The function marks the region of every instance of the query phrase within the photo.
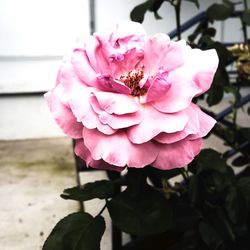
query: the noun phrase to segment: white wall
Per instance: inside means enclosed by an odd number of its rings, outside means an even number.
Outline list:
[[[37,91],[50,89],[54,84],[57,72],[62,56],[68,52],[72,47],[75,41],[80,37],[88,36],[90,31],[89,26],[90,22],[89,5],[89,0],[0,0],[0,93],[9,92],[32,91]],[[54,122],[42,98],[40,97],[30,97],[28,98],[20,97],[18,98],[1,98],[0,103],[0,139],[15,139],[58,136],[62,136],[61,132]],[[95,0],[96,4],[96,31],[101,30],[116,20],[121,19],[129,20],[129,15],[133,7],[146,0]],[[147,13],[143,25],[149,35],[159,32],[163,32],[167,33],[175,28],[175,17],[173,7],[165,1],[159,13],[164,19],[156,21],[152,13]],[[214,23],[219,31],[217,35],[217,39],[242,40],[242,35],[239,24],[231,21],[223,27],[223,22]],[[201,7],[199,11],[193,3],[183,1],[181,21],[183,22],[187,20],[192,16],[197,14],[214,2],[220,2],[215,0],[201,1]],[[186,38],[187,33],[182,36]]]
[[[54,86],[56,75],[63,55],[69,51],[79,36],[89,36],[89,5],[87,0],[0,0],[0,93],[30,91],[41,91],[50,89]],[[46,106],[42,97],[20,97],[12,98],[2,97],[0,100],[0,139],[18,139],[57,136],[62,136],[62,133],[53,120]]]

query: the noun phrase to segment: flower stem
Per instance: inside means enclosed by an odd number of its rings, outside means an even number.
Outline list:
[[[247,45],[248,44],[248,40],[247,27],[245,23],[242,18],[241,16],[241,18],[242,28],[244,40],[244,43]],[[247,11],[248,11],[248,9],[247,0],[245,0],[243,1],[244,5],[244,10]]]
[[[184,169],[181,169],[181,174],[186,183],[190,182],[189,181],[189,178],[188,171]]]
[[[106,208],[107,206],[108,201],[106,200],[105,204],[98,214],[97,215],[96,217],[100,216]]]
[[[181,0],[178,0],[176,4],[174,5],[175,11],[176,21],[177,33],[177,37],[179,41],[181,38],[181,33],[180,18]]]

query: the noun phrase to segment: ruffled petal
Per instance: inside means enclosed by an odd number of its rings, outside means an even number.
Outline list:
[[[192,101],[193,97],[200,92],[200,90],[196,85],[191,77],[188,77],[186,73],[186,68],[182,67],[174,71],[170,72],[167,78],[167,82],[171,84],[170,88],[164,96],[158,100],[152,103],[152,107],[153,106],[158,110],[162,112],[172,113],[177,112],[184,109],[188,107]]]
[[[214,76],[215,73],[217,69],[219,61],[217,53],[215,49],[211,49],[209,50],[203,51],[199,49],[191,49],[190,47],[188,55],[187,55],[185,64],[187,65],[188,73],[193,76],[194,81],[196,85],[199,89],[200,90],[198,94],[196,95],[199,95],[207,91],[210,87],[212,83]]]
[[[206,135],[212,129],[216,122],[213,118],[204,113],[198,106],[192,103],[186,110],[186,112],[188,116],[188,122],[184,129],[181,131],[173,133],[161,133],[154,138],[157,142],[170,144],[181,140],[189,136],[189,139],[195,139],[200,138]]]
[[[131,92],[129,87],[128,87],[123,83],[115,79],[113,79],[113,77],[107,74],[101,74],[97,76],[98,81],[98,85],[99,89],[100,89],[104,91],[119,93],[126,94],[124,95],[129,95],[130,93]]]
[[[142,116],[141,112],[136,112],[134,113],[121,115],[109,114],[105,112],[102,112],[99,116],[101,123],[106,124],[107,124],[114,129],[120,129],[130,127],[134,125],[139,124],[142,120]]]
[[[86,52],[85,50],[80,48],[75,48],[72,54],[71,61],[75,74],[79,77],[79,79],[87,85],[95,87],[97,86],[97,78],[96,76],[97,74],[91,66],[87,57]]]
[[[104,92],[95,92],[94,94],[101,108],[110,114],[117,114],[119,115],[131,113],[135,112],[139,110],[139,105],[138,100],[134,97],[129,95],[125,95],[116,93]]]
[[[78,122],[80,122],[86,127],[90,129],[96,128],[100,131],[106,134],[111,134],[117,131],[105,124],[101,123],[98,116],[90,104],[90,100],[93,95],[93,92],[97,91],[94,87],[87,87],[81,84],[81,82],[72,80],[67,82],[67,78],[62,77],[62,81],[61,85],[63,86],[63,90],[60,96],[63,101],[68,104],[70,108],[75,116]]]
[[[205,113],[197,106],[196,106],[198,111],[199,119],[199,129],[198,133],[194,134],[191,134],[189,137],[189,139],[193,140],[194,139],[200,138],[205,136],[209,133],[216,123],[216,120],[214,119],[210,116]]]
[[[101,159],[102,160],[95,160],[91,157],[91,153],[90,152],[86,147],[82,139],[78,139],[80,140],[76,140],[76,142],[74,150],[75,154],[85,161],[87,167],[90,167],[98,169],[102,169],[112,170],[120,172],[125,168],[123,167],[119,167],[111,165]]]
[[[150,86],[147,92],[146,98],[146,102],[149,102],[158,100],[167,93],[171,86],[171,85],[167,80],[165,73],[163,72],[164,73],[160,73],[153,79],[147,81],[150,81]]]
[[[195,104],[191,104],[185,111],[188,116],[188,121],[186,125],[183,130],[177,132],[171,133],[161,133],[154,138],[154,140],[161,143],[168,144],[176,142],[181,140],[191,134],[196,134],[199,132],[200,128],[199,115],[198,111],[199,109]]]
[[[97,74],[107,74],[111,73],[111,70],[109,66],[109,63],[103,54],[102,47],[102,46],[96,37],[92,36],[86,41],[85,48],[86,54],[89,61],[89,63],[94,70]]]
[[[143,111],[143,121],[139,124],[134,126],[127,129],[128,138],[134,143],[144,143],[150,140],[160,133],[163,132],[167,133],[171,133],[183,130],[188,121],[188,117],[186,113],[182,111],[177,113],[171,114],[164,113],[160,112],[149,105],[144,105]]]
[[[81,138],[82,136],[82,131],[83,127],[82,123],[77,122],[76,118],[70,109],[61,102],[60,97],[60,85],[57,85],[57,86],[54,90],[47,92],[44,96],[47,103],[51,112],[52,112],[54,118],[59,126],[63,131],[64,133],[73,138]]]
[[[194,97],[199,95],[203,93],[210,87],[213,80],[214,75],[218,65],[218,57],[216,51],[212,49],[213,50],[202,51],[198,49],[191,49],[188,45],[183,53],[184,53],[184,64],[180,67],[170,72],[169,73],[167,81],[171,84],[171,87],[164,97],[153,103],[152,105],[160,111],[165,112],[176,112],[186,108],[191,102]]]
[[[85,128],[83,132],[84,143],[91,153],[92,158],[96,160],[102,159],[106,162],[112,165],[123,167],[127,165],[128,167],[141,168],[147,165],[152,163],[156,158],[158,154],[157,146],[151,142],[146,143],[137,145],[130,142],[127,137],[126,133],[124,131],[120,131],[112,135],[108,136],[98,132],[97,130],[90,130]]]
[[[143,28],[140,24],[134,22],[130,22],[124,21],[125,22],[120,22],[113,28],[108,31],[101,33],[99,32],[94,34],[94,35],[101,45],[103,54],[109,63],[110,70],[112,77],[118,78],[121,74],[129,72],[131,70],[135,69],[143,57],[145,38],[145,32]]]
[[[160,68],[166,71],[170,71],[179,67],[184,63],[183,52],[184,47],[185,49],[185,44],[183,41],[175,42],[171,42],[169,36],[159,33],[147,39],[145,46],[145,51],[143,63],[145,67],[145,71],[146,71],[148,75],[155,75]]]
[[[101,123],[106,124],[107,124],[114,129],[120,129],[125,128],[138,124],[142,121],[142,115],[140,111],[139,111],[132,113],[120,115],[112,114],[107,113],[107,112],[102,109],[101,108],[95,96],[92,96],[90,100],[90,103],[95,112],[98,114],[99,119]]]
[[[166,170],[183,167],[190,163],[199,152],[200,152],[202,144],[202,139],[190,140],[185,139],[178,142],[170,144],[159,144],[159,153],[156,160],[152,165],[155,167],[159,169]]]

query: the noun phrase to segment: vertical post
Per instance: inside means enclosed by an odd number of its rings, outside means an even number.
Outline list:
[[[122,248],[122,233],[111,221],[112,225],[111,237],[112,239],[112,250],[121,250]],[[111,180],[115,180],[121,178],[121,174],[119,172],[111,171],[107,170],[106,172],[109,179]],[[116,192],[121,192],[121,188],[119,187],[118,186]]]
[[[92,35],[95,31],[96,28],[95,23],[95,0],[89,0],[90,14],[90,34]]]
[[[75,163],[76,177],[77,185],[80,186],[81,186],[80,176],[81,164],[84,164],[82,159],[81,161],[79,158],[74,152],[75,144],[76,142],[73,138],[72,144],[73,142],[73,151]],[[82,211],[83,213],[85,209],[84,207],[84,203],[80,201],[79,204],[81,213]]]

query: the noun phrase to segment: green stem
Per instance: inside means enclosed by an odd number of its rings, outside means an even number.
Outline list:
[[[107,206],[107,201],[108,203],[107,199],[106,202],[102,209],[100,211],[97,215],[96,217],[100,216],[106,208]]]
[[[186,183],[190,182],[189,181],[189,177],[188,173],[185,169],[181,169],[181,174]]]
[[[241,17],[242,28],[244,40],[244,42],[247,46],[248,43],[248,40],[247,27],[245,23]],[[248,11],[248,9],[247,0],[245,0],[243,1],[244,5],[244,10],[247,11]]]
[[[141,169],[132,168],[128,168],[128,172],[126,177],[127,181],[128,188],[130,191],[130,192],[134,194],[139,193],[144,189],[147,184],[146,183],[147,175],[146,171],[147,171],[145,168]]]
[[[181,4],[181,0],[178,0],[176,4],[174,6],[175,10],[176,22],[177,32],[177,36],[178,40],[181,40],[181,33],[180,18],[180,14]]]

